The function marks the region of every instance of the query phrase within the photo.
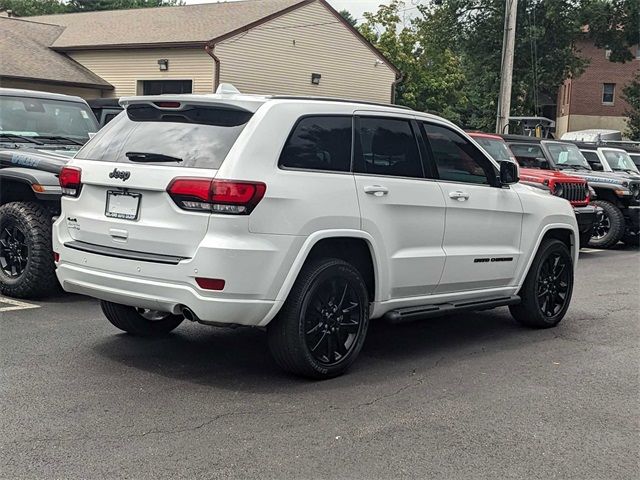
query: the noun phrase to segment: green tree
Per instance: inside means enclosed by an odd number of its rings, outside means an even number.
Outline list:
[[[60,0],[0,0],[0,11],[5,11],[10,10],[12,14],[18,17],[26,16],[43,15],[66,12],[66,6]]]
[[[137,8],[149,8],[167,6],[181,5],[185,3],[180,0],[70,0],[68,3],[68,7],[70,11],[78,12],[102,10],[113,10]]]
[[[71,0],[67,1],[59,0],[0,0],[0,11],[7,10],[11,10],[15,16],[23,17],[61,13],[79,12],[101,10],[112,10],[136,8],[150,8],[155,7],[180,5],[184,4],[184,0]]]
[[[357,23],[357,19],[352,15],[350,11],[343,9],[338,12],[346,21],[354,27],[356,27]]]
[[[465,105],[463,87],[465,78],[460,65],[459,58],[448,48],[439,49],[434,41],[441,37],[432,35],[435,29],[412,20],[406,25],[400,15],[404,12],[404,3],[398,0],[394,0],[388,5],[381,5],[376,13],[364,13],[365,21],[358,26],[362,34],[399,68],[403,75],[402,81],[396,86],[396,102],[423,111],[429,111],[443,115],[455,121],[459,121],[459,116],[454,106]]]
[[[640,1],[636,0],[582,0],[581,7],[581,20],[587,31],[587,37],[594,42],[597,47],[611,50],[610,60],[614,62],[624,62],[633,60],[634,56],[631,48],[640,42]]]
[[[625,113],[627,117],[627,128],[626,135],[633,140],[637,140],[640,141],[640,71],[629,84],[624,87],[623,92],[623,97],[629,106]]]

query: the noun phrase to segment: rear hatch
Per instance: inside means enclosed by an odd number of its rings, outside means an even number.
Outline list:
[[[185,100],[175,101],[146,101],[132,102],[127,108],[127,112],[112,121],[78,152],[70,168],[80,168],[80,188],[66,192],[78,197],[65,199],[63,211],[70,236],[76,241],[88,244],[138,252],[191,258],[207,232],[210,212],[189,210],[180,207],[167,190],[172,181],[179,177],[212,179],[252,115],[251,111],[237,106],[224,104],[194,105]]]

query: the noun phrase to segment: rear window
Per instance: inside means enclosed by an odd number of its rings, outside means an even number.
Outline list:
[[[207,107],[194,107],[180,111],[167,111],[144,105],[131,105],[124,114],[117,116],[77,153],[76,158],[99,161],[126,163],[134,163],[127,157],[127,153],[135,152],[177,158],[179,162],[161,162],[145,161],[144,164],[180,166],[195,168],[218,169],[221,165],[251,116],[251,112]]]
[[[280,167],[345,172],[350,171],[352,134],[352,118],[348,116],[314,116],[301,119],[298,123],[284,146],[279,162]]]

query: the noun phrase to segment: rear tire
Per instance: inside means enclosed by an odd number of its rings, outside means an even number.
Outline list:
[[[54,293],[59,287],[55,274],[55,268],[52,247],[52,215],[44,206],[34,202],[13,202],[0,206],[0,293],[10,297],[21,298],[43,297]]]
[[[517,322],[523,325],[534,328],[548,328],[556,326],[564,317],[571,301],[573,285],[573,260],[569,250],[564,243],[556,239],[545,239],[541,244],[520,291],[521,303],[509,307],[512,315]]]
[[[592,203],[603,209],[603,216],[601,222],[594,226],[592,236],[588,244],[588,247],[606,249],[615,246],[623,237],[625,230],[625,220],[623,215],[619,208],[609,201],[601,200],[597,200]]]
[[[156,337],[166,335],[180,325],[184,319],[184,317],[167,313],[160,315],[155,315],[150,311],[143,311],[137,308],[105,301],[100,302],[102,311],[111,324],[123,331],[136,336],[149,337]],[[151,319],[155,316],[158,319]]]
[[[366,286],[359,271],[349,263],[339,259],[325,258],[312,261],[304,266],[280,312],[268,326],[268,341],[271,354],[278,365],[288,372],[315,379],[326,379],[338,376],[345,372],[358,356],[366,336],[369,318],[369,300]]]

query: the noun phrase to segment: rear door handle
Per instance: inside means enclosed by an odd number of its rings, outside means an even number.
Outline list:
[[[363,191],[367,194],[374,195],[379,197],[380,196],[387,195],[389,191],[386,187],[379,185],[372,185],[368,186],[365,186]]]
[[[455,199],[459,201],[465,201],[470,197],[469,193],[464,192],[460,191],[449,192],[449,197],[453,199]]]

